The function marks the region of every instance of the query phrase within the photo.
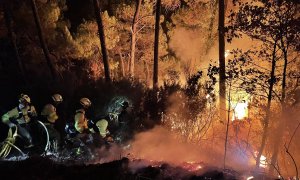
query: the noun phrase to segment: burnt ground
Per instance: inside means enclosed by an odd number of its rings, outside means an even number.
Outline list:
[[[138,179],[186,179],[200,179],[198,180],[207,179],[215,180],[228,179],[240,179],[231,174],[230,174],[215,170],[209,170],[201,175],[194,174],[177,167],[172,167],[167,164],[163,164],[160,166],[150,166],[142,167],[133,171],[129,167],[130,162],[127,158],[102,164],[97,164],[83,165],[85,164],[70,165],[62,164],[55,162],[48,158],[42,157],[32,157],[22,161],[0,161],[1,176],[1,180],[7,179],[11,180],[16,179],[20,180],[24,179],[37,180],[45,180],[50,179],[61,180],[66,179],[70,180],[81,179],[92,179],[90,180],[99,179]]]

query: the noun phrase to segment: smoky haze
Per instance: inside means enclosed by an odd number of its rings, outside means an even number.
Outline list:
[[[134,139],[131,143],[131,147],[129,151],[132,157],[139,159],[143,159],[160,162],[164,162],[176,165],[180,165],[185,162],[202,162],[208,166],[223,168],[223,155],[224,145],[222,141],[218,142],[215,142],[214,146],[209,146],[205,143],[198,145],[186,142],[183,142],[178,139],[176,134],[168,130],[161,126],[156,126],[156,127],[148,131],[137,134]],[[248,160],[244,157],[240,155],[236,152],[230,151],[227,157],[227,166],[234,166],[238,170],[244,170],[248,169]]]

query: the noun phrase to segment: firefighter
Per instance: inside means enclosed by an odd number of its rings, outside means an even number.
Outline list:
[[[88,120],[86,116],[86,112],[89,108],[91,105],[91,101],[87,98],[81,98],[80,101],[80,108],[76,110],[76,112],[74,118],[75,124],[70,123],[66,125],[66,129],[65,129],[68,135],[68,142],[76,146],[76,154],[79,155],[83,153],[87,142],[89,137],[89,134],[87,134],[89,130],[88,127]]]
[[[79,134],[82,134],[82,136],[84,132],[88,132],[88,121],[86,117],[86,112],[91,105],[91,101],[87,98],[81,98],[80,101],[80,108],[77,109],[74,118],[74,120],[75,121],[66,123],[65,130],[66,135],[67,133],[67,139],[72,140],[75,138],[80,138]]]
[[[100,136],[107,142],[111,142],[114,140],[111,136],[110,129],[115,137],[116,135],[117,140],[121,138],[122,140],[124,137],[126,132],[122,132],[122,131],[126,131],[128,130],[127,126],[128,122],[128,119],[127,114],[128,116],[127,110],[130,104],[126,101],[122,101],[124,102],[120,103],[120,108],[117,112],[113,113],[109,113],[108,116],[97,118],[97,120],[90,120],[88,121],[88,125],[90,132],[95,133],[99,133]],[[121,136],[123,137],[118,137]]]
[[[95,122],[93,120],[89,120],[88,123],[88,127],[90,131],[90,132],[95,133],[99,133],[99,135],[103,138],[105,138],[109,132],[107,128],[108,128],[108,121],[105,119],[101,119]]]
[[[18,130],[18,133],[25,139],[26,143],[25,147],[29,147],[28,148],[33,146],[32,142],[32,138],[28,130],[29,129],[28,124],[32,120],[34,120],[37,116],[37,114],[34,106],[32,105],[31,104],[31,100],[29,96],[25,94],[21,94],[19,98],[19,105],[2,116],[2,121],[3,123],[8,125],[10,128],[16,126]]]
[[[46,104],[43,109],[41,113],[41,116],[47,128],[49,134],[49,138],[51,143],[51,147],[53,151],[56,151],[59,145],[60,145],[61,139],[59,132],[54,128],[55,123],[59,118],[57,111],[57,106],[63,102],[63,99],[61,95],[59,94],[55,94],[51,96],[51,99],[52,103]]]
[[[53,102],[45,105],[41,113],[42,118],[43,116],[44,121],[50,123],[50,124],[54,124],[59,117],[58,116],[57,111],[56,109],[58,105],[62,103],[63,99],[61,95],[59,94],[55,94],[51,96]]]
[[[119,123],[120,123],[122,127],[123,124],[127,124],[128,122],[128,118],[129,120],[128,114],[129,102],[125,101],[124,100],[121,104],[121,107],[118,118],[119,119]]]
[[[91,105],[91,101],[87,98],[81,98],[80,101],[81,108],[79,108],[76,112],[74,119],[75,119],[75,126],[76,130],[80,133],[83,133],[87,131],[88,129],[88,119],[86,117],[86,112]]]
[[[129,111],[129,102],[125,101],[124,101],[120,104],[121,106],[121,107],[118,113],[118,128],[116,134],[115,132],[115,137],[116,141],[122,142],[128,140],[130,136],[130,119],[131,119],[130,115],[128,111]]]

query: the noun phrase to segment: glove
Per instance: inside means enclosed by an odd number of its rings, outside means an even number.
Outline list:
[[[77,133],[76,129],[75,128],[73,123],[67,123],[65,127],[65,132],[71,136],[75,136]]]
[[[93,121],[94,120],[88,120],[87,123],[89,129],[93,128],[95,125]]]

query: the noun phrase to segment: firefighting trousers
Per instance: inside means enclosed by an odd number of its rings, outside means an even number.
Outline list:
[[[28,128],[26,124],[24,125],[17,125],[18,130],[18,134],[25,140],[26,145],[31,145],[32,143],[32,138],[27,128]]]

